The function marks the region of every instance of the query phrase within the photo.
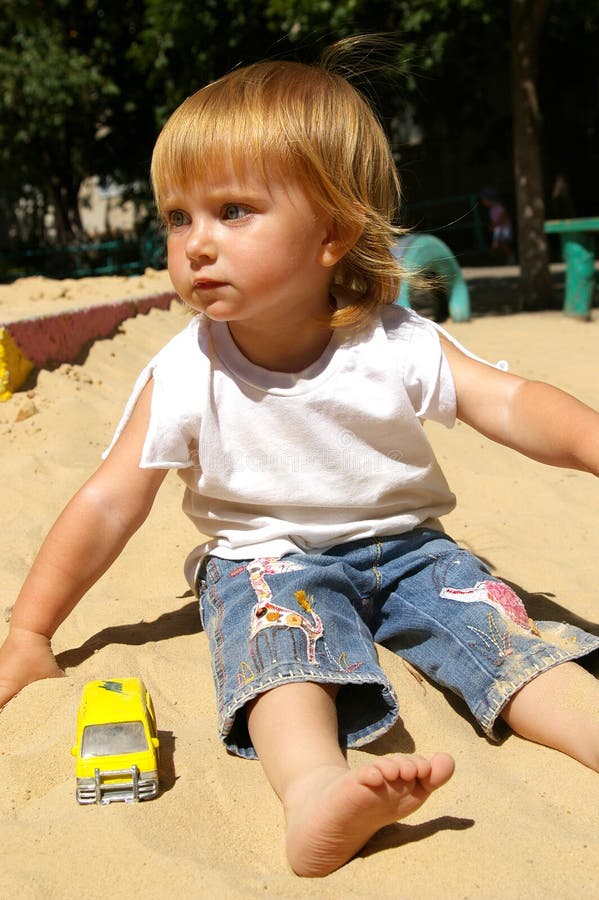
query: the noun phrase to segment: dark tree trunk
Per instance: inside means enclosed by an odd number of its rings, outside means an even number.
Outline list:
[[[543,230],[545,214],[540,143],[541,119],[536,90],[539,34],[549,0],[510,0],[511,37],[512,41],[512,70],[514,165],[516,189],[518,229],[518,252],[522,278],[522,308],[533,310],[546,308],[551,298],[552,290],[546,237]]]

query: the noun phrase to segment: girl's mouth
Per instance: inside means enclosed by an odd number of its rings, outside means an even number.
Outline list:
[[[217,288],[223,287],[225,283],[221,281],[202,279],[203,280],[198,280],[193,283],[193,289],[201,291],[210,290]]]

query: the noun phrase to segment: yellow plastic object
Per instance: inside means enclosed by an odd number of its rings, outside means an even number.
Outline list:
[[[155,712],[151,698],[141,678],[130,677],[88,682],[84,688],[78,714],[76,744],[70,751],[76,758],[77,800],[80,804],[107,803],[116,801],[135,802],[153,798],[158,794],[159,741],[157,735]]]
[[[0,326],[0,402],[10,399],[12,393],[23,384],[34,367],[34,363],[18,347],[7,328]]]

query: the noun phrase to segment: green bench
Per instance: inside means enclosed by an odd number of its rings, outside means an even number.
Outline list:
[[[595,291],[595,232],[599,231],[599,217],[578,218],[546,221],[544,227],[545,234],[559,234],[561,243],[562,254],[566,269],[565,296],[563,309],[566,314],[580,318],[589,319]]]

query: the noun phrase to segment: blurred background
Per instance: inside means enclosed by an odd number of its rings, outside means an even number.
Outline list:
[[[525,308],[542,308],[549,292],[548,262],[559,258],[560,248],[542,233],[545,219],[599,216],[599,18],[594,0],[304,0],[2,0],[0,11],[0,281],[7,283],[29,273],[59,277],[136,272],[165,265],[163,241],[149,191],[148,172],[153,143],[168,114],[190,93],[234,67],[267,57],[313,61],[336,39],[362,33],[392,33],[394,45],[384,50],[385,67],[375,60],[355,82],[374,103],[389,135],[405,192],[400,224],[437,235],[449,246],[463,267],[519,263],[527,290]],[[501,203],[514,228],[512,256],[501,256],[493,246],[489,196]]]

